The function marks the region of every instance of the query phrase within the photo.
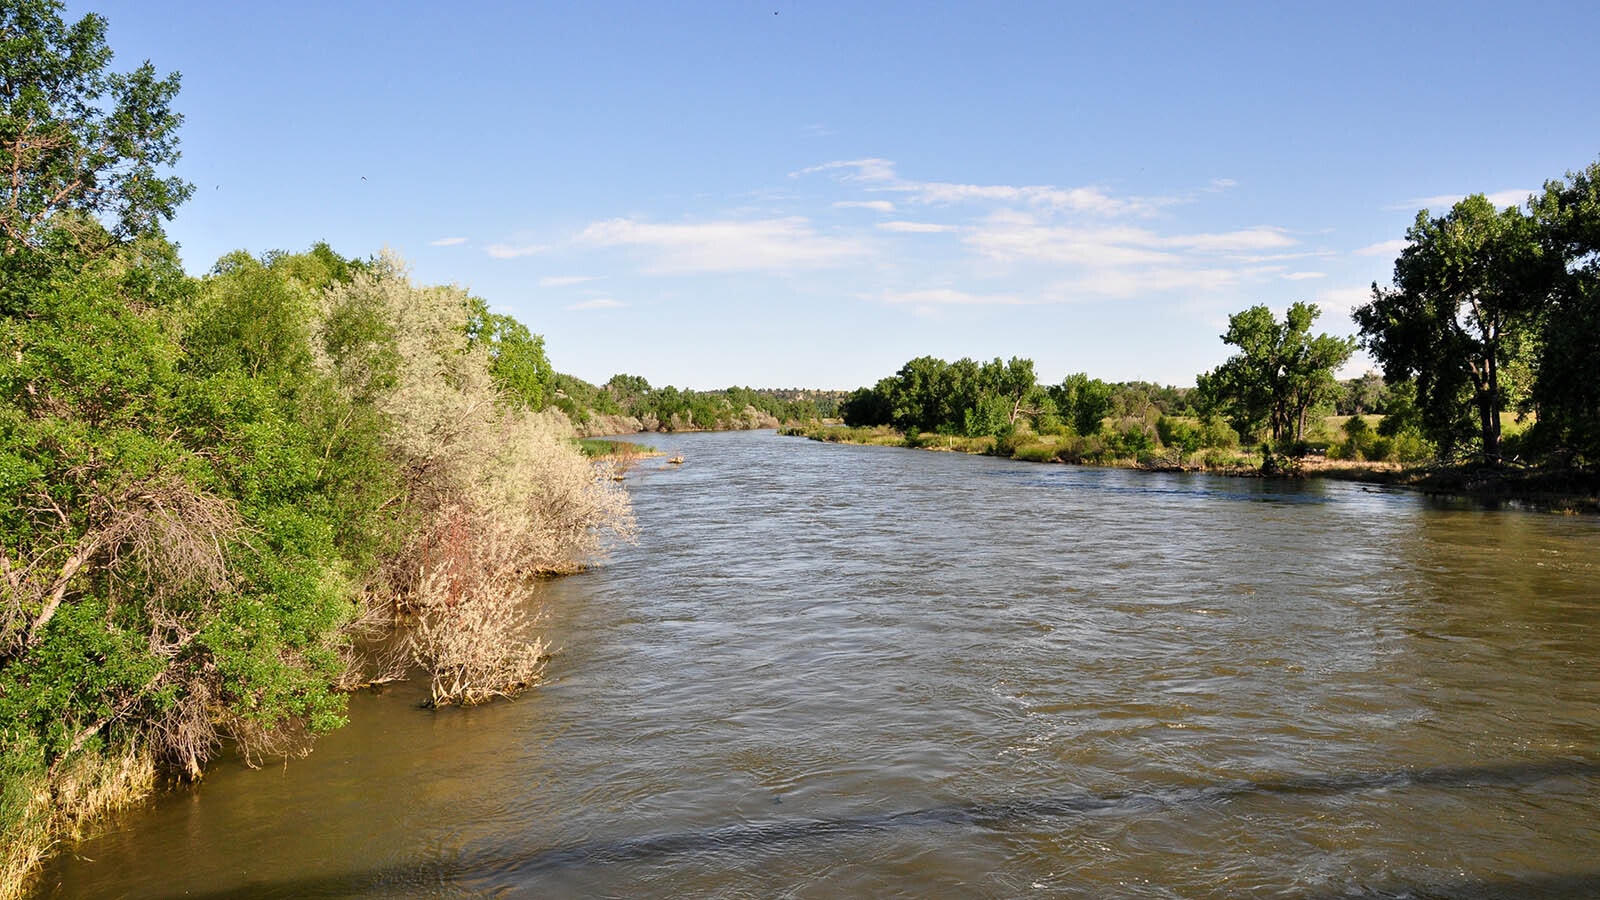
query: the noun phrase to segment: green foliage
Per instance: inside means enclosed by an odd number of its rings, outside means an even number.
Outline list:
[[[1319,403],[1332,400],[1338,390],[1332,373],[1349,358],[1356,342],[1323,334],[1313,338],[1308,331],[1320,312],[1314,304],[1292,303],[1282,324],[1276,321],[1268,307],[1257,306],[1231,316],[1229,328],[1221,339],[1242,350],[1218,368],[1197,378],[1196,396],[1203,412],[1224,415],[1240,435],[1255,435],[1265,430],[1274,443],[1302,441],[1309,412]]]
[[[1115,387],[1099,379],[1091,379],[1084,372],[1067,375],[1060,384],[1049,389],[1049,394],[1056,406],[1062,419],[1069,423],[1077,434],[1085,436],[1094,435],[1101,430],[1103,420],[1111,411]]]
[[[1475,443],[1477,451],[1494,460],[1500,456],[1500,413],[1520,401],[1532,363],[1540,316],[1562,261],[1540,243],[1535,220],[1513,207],[1498,212],[1481,193],[1460,201],[1444,216],[1432,217],[1423,209],[1406,235],[1407,245],[1394,265],[1394,288],[1373,287],[1373,300],[1353,312],[1367,346],[1391,382],[1414,378],[1422,430],[1448,457]]]
[[[468,349],[484,347],[490,359],[489,371],[502,397],[527,409],[536,411],[546,407],[553,386],[555,373],[545,353],[542,336],[532,334],[526,326],[512,317],[490,312],[485,301],[472,296],[468,299],[465,330],[469,340]]]
[[[1344,440],[1331,446],[1328,453],[1330,458],[1359,461],[1383,458],[1375,452],[1380,437],[1361,415],[1354,415],[1343,424]]]
[[[0,181],[0,251],[8,256],[24,249],[38,249],[47,242],[44,232],[69,220],[52,221],[58,212],[73,211],[108,220],[112,239],[124,240],[156,229],[192,193],[192,186],[175,177],[160,177],[160,170],[178,160],[177,130],[183,118],[170,109],[180,81],[176,73],[160,80],[148,61],[130,73],[107,72],[113,54],[106,43],[106,21],[92,12],[69,26],[62,18],[64,4],[53,0],[12,0],[0,6],[0,165],[9,176]]]
[[[1203,439],[1201,430],[1188,422],[1163,415],[1158,418],[1155,427],[1160,443],[1169,448],[1179,450],[1185,455],[1197,451],[1202,445]]]
[[[1571,463],[1592,465],[1600,461],[1600,161],[1569,175],[1567,182],[1551,181],[1533,205],[1546,253],[1563,261],[1543,320],[1541,349],[1532,393],[1539,421],[1529,443]]]

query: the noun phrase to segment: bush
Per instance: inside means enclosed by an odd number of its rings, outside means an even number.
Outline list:
[[[1204,448],[1213,448],[1231,450],[1239,448],[1241,439],[1239,434],[1230,426],[1219,418],[1211,418],[1203,421],[1200,430],[1200,446]]]
[[[1185,455],[1197,451],[1202,445],[1203,436],[1198,428],[1181,420],[1162,415],[1156,421],[1156,431],[1161,443],[1165,446],[1178,450]]]

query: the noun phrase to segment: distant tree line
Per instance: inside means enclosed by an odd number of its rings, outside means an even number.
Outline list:
[[[670,386],[654,387],[641,375],[617,374],[600,387],[564,373],[553,377],[552,404],[581,426],[598,416],[632,418],[646,431],[731,430],[776,426],[780,424],[814,422],[837,417],[844,392],[800,389],[756,389],[736,386],[721,390],[697,391]]]

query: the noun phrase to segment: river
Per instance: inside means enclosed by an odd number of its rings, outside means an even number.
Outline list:
[[[423,710],[420,683],[352,698],[349,727],[322,738],[312,756],[255,770],[224,762],[196,787],[166,794],[114,818],[47,867],[41,897],[1102,897],[1595,896],[1600,883],[1600,521],[1434,500],[1411,492],[1336,482],[1287,482],[1030,464],[961,455],[821,444],[765,433],[653,436],[649,443],[687,458],[681,468],[646,460],[628,478],[643,536],[595,571],[536,587],[555,654],[546,684],[517,700],[471,709]]]

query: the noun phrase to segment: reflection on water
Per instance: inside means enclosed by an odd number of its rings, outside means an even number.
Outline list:
[[[1600,646],[1594,604],[1600,596],[1600,527],[1592,520],[1445,506],[1388,489],[1070,468],[737,434],[653,438],[688,464],[630,475],[644,537],[600,571],[540,586],[556,655],[549,684],[519,701],[470,710],[422,711],[416,686],[354,698],[351,727],[326,738],[310,758],[258,771],[223,766],[200,785],[125,816],[51,867],[45,896],[1084,896],[1593,896],[1600,885]]]

